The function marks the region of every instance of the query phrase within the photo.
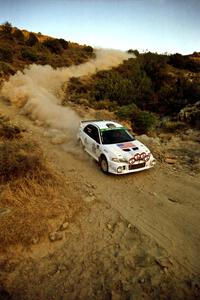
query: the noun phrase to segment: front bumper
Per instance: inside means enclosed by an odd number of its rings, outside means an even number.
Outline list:
[[[108,161],[108,166],[109,170],[108,170],[110,173],[118,175],[132,173],[142,171],[151,168],[156,165],[156,161],[152,156],[148,162],[140,161],[138,161],[138,162],[132,165],[131,165],[127,163],[119,163],[111,161]]]

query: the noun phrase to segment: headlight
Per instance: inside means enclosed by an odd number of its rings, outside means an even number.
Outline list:
[[[119,159],[117,158],[112,158],[111,160],[115,162],[119,162]]]
[[[120,158],[112,158],[111,160],[114,162],[122,163],[126,163],[128,161],[126,159]]]
[[[127,163],[127,160],[122,158],[121,159],[120,157],[119,162]]]

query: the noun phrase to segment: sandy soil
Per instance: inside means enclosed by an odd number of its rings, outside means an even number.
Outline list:
[[[47,231],[47,239],[39,242],[28,249],[15,249],[15,255],[0,264],[0,299],[121,299],[198,299],[200,295],[200,262],[199,258],[200,246],[200,189],[199,162],[198,158],[200,153],[199,140],[199,133],[191,131],[181,136],[175,137],[164,135],[158,139],[150,139],[144,136],[140,139],[149,145],[158,160],[156,167],[148,171],[122,176],[104,175],[99,169],[98,165],[73,144],[57,144],[43,127],[36,126],[24,116],[19,115],[17,110],[0,102],[0,112],[6,115],[28,129],[30,136],[41,144],[48,159],[56,165],[63,173],[76,191],[82,194],[85,208],[71,221],[64,230],[64,239],[54,242],[49,241]]]

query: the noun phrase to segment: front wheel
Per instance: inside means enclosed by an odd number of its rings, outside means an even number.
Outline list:
[[[108,164],[107,160],[105,156],[102,156],[100,159],[100,165],[101,169],[104,173],[108,173]]]

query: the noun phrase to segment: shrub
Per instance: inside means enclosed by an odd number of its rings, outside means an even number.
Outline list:
[[[58,39],[47,39],[47,40],[43,42],[43,45],[48,48],[51,52],[57,54],[61,54],[63,52],[63,48],[61,44]]]
[[[131,81],[131,80],[123,78],[121,75],[116,72],[110,71],[106,72],[103,71],[98,73],[94,84],[92,93],[94,97],[97,101],[101,100],[108,99],[111,101],[115,101],[120,105],[124,105],[129,104],[133,102],[135,98],[134,93],[135,95],[135,88]]]
[[[0,76],[3,72],[3,74],[9,74],[14,75],[16,71],[14,67],[10,64],[5,62],[0,61]]]
[[[12,62],[13,60],[13,53],[11,49],[9,48],[0,48],[0,60],[8,62]]]
[[[19,138],[20,136],[21,131],[19,127],[15,125],[5,121],[0,117],[0,138],[8,139],[11,140],[15,138]]]
[[[18,29],[16,29],[13,34],[14,38],[17,40],[21,42],[24,42],[24,35],[22,31]]]
[[[138,111],[133,115],[132,122],[132,127],[134,131],[135,129],[138,133],[143,134],[148,132],[154,129],[158,122],[158,120],[155,114],[145,111]]]
[[[134,113],[135,113],[139,110],[137,106],[133,103],[132,104],[119,107],[119,109],[115,112],[118,117],[122,119],[129,120],[131,120]]]
[[[196,62],[189,57],[188,56],[184,56],[178,53],[171,55],[169,59],[169,64],[170,64],[176,68],[182,69],[186,69],[191,71],[194,72],[200,72],[200,67],[199,63]]]
[[[2,29],[3,33],[7,34],[11,34],[12,30],[12,27],[11,22],[10,24],[7,20],[6,22],[2,24]]]
[[[91,53],[93,53],[94,50],[93,49],[91,46],[86,46],[82,49],[85,51]]]
[[[39,57],[35,50],[33,49],[26,48],[22,48],[21,53],[23,59],[28,60],[34,62],[38,61]]]
[[[126,52],[130,54],[134,54],[137,58],[140,54],[139,51],[137,49],[133,50],[134,49],[130,49]]]
[[[26,43],[27,45],[32,47],[33,46],[37,44],[39,42],[38,39],[34,33],[30,33],[29,36],[29,37]]]
[[[161,127],[164,131],[169,132],[174,132],[178,130],[182,130],[186,128],[186,124],[185,123],[180,121],[175,121],[165,120],[161,123]]]
[[[61,39],[58,40],[61,45],[63,49],[67,49],[69,45],[69,43],[65,40],[61,38]]]
[[[29,172],[29,174],[38,169],[40,169],[41,165],[41,163],[40,156],[36,153],[32,152],[30,155],[29,149],[30,150],[27,144],[21,144],[20,142],[20,148],[18,142],[12,142],[8,141],[0,145],[0,166],[1,164],[0,173],[1,183],[10,181],[11,180],[19,177],[23,177],[27,175]]]

